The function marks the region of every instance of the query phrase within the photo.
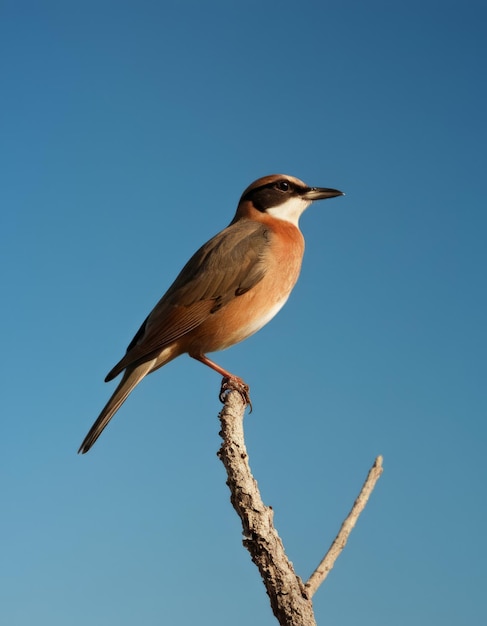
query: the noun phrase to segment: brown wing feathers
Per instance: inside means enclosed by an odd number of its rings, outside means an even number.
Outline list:
[[[264,255],[271,235],[265,226],[256,222],[242,220],[224,230],[199,249],[188,262],[166,293],[158,303],[142,325],[129,345],[126,354],[109,373],[105,380],[110,381],[129,365],[147,360],[173,342],[198,326],[210,315],[236,297],[248,291],[259,282],[265,275]]]

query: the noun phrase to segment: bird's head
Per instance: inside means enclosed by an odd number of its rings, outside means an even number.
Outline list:
[[[234,222],[243,217],[248,216],[249,211],[255,210],[292,223],[297,226],[299,218],[305,209],[314,201],[345,195],[341,191],[329,188],[310,187],[297,178],[288,175],[274,174],[256,180],[243,192],[235,215]]]

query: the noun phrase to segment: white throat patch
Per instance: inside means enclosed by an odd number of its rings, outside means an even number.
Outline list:
[[[275,207],[270,208],[266,210],[266,213],[276,218],[287,221],[297,226],[301,215],[304,211],[312,202],[299,197],[291,197],[284,203]]]

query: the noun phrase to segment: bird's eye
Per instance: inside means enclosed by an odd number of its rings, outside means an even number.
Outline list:
[[[290,186],[288,182],[283,180],[276,183],[276,188],[280,190],[281,191],[286,192],[289,190]]]

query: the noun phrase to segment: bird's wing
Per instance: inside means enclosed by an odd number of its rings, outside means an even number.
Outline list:
[[[223,230],[198,250],[187,263],[174,282],[146,319],[127,348],[126,354],[116,366],[107,374],[106,381],[111,380],[129,365],[145,361],[198,326],[211,315],[235,298],[251,289],[262,280],[265,274],[265,256],[270,240],[271,234],[266,226],[254,221],[241,220]]]

